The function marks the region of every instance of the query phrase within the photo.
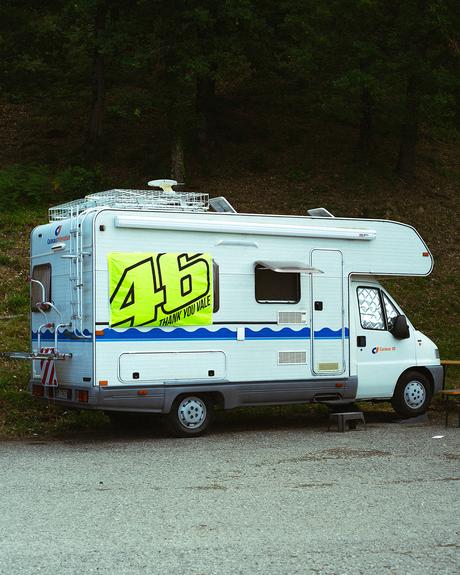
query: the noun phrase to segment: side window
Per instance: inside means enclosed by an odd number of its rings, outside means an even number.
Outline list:
[[[394,306],[384,292],[382,292],[386,315],[387,320],[387,324],[388,330],[392,329],[396,318],[399,314],[395,307]]]
[[[37,280],[44,286],[45,292],[45,301],[51,301],[51,264],[41,264],[33,267],[32,274],[32,279]],[[43,301],[43,291],[41,286],[35,282],[31,282],[31,292],[30,290],[31,298],[31,311],[35,312],[38,311],[36,304]]]
[[[298,303],[300,300],[300,273],[280,273],[266,268],[260,265],[256,265],[255,272],[255,295],[257,303]]]
[[[219,266],[213,258],[213,313],[215,313],[219,310],[220,304],[220,300],[219,277]]]
[[[360,315],[361,325],[364,329],[381,330],[385,330],[385,323],[381,300],[378,289],[369,287],[358,287],[357,291]]]

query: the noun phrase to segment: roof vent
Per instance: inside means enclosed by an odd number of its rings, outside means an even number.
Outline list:
[[[315,217],[319,217],[324,218],[326,217],[331,218],[335,217],[328,210],[322,207],[318,208],[309,209],[307,212],[310,216]]]
[[[222,196],[220,197],[213,198],[209,200],[210,209],[215,212],[226,213],[236,213],[236,211],[232,205]]]

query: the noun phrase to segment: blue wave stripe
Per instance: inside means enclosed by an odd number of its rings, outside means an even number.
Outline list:
[[[123,331],[106,327],[103,336],[98,336],[96,341],[176,341],[199,340],[237,340],[237,331],[229,328],[224,327],[214,331],[203,327],[190,331],[180,327],[166,331],[161,328],[156,327],[144,332],[134,327]],[[248,327],[245,330],[245,340],[303,340],[311,338],[311,329],[307,326],[297,330],[287,327],[277,330],[267,327],[256,330]],[[314,339],[334,340],[342,338],[342,329],[334,330],[328,328],[324,328],[314,332]],[[90,342],[93,340],[77,338],[74,333],[67,330],[59,334],[59,342]],[[41,334],[41,341],[54,341],[54,334],[48,330]],[[32,332],[32,340],[37,341],[37,332]],[[349,338],[349,329],[345,327],[345,338]],[[89,331],[85,330],[84,335],[92,335]]]
[[[125,331],[119,331],[114,329],[108,328],[104,330],[104,336],[98,337],[96,341],[124,341],[128,340],[133,341],[165,341],[172,340],[176,341],[197,340],[237,340],[237,331],[227,328],[221,328],[215,331],[204,328],[199,328],[193,331],[189,331],[181,327],[166,331],[160,328],[154,328],[147,331],[141,331],[135,328],[130,328]],[[250,328],[245,328],[245,340],[266,340],[307,339],[311,339],[311,331],[309,327],[305,327],[298,330],[285,327],[280,330],[276,330],[267,327],[257,330]],[[314,333],[315,339],[342,339],[342,330],[338,330],[334,331],[329,328],[324,328]],[[345,327],[345,338],[349,338],[349,330]]]
[[[59,331],[58,337],[58,341],[63,342],[91,342],[93,339],[86,339],[78,338],[72,331],[66,330],[62,332]],[[41,331],[41,342],[46,341],[54,341],[55,338],[54,333],[49,330]],[[38,332],[32,331],[32,340],[37,342],[38,336]],[[87,336],[92,336],[92,333],[88,330],[83,330],[83,334]]]
[[[314,339],[342,339],[342,329],[334,330],[326,327],[314,332]],[[349,338],[349,329],[345,326],[345,338]]]

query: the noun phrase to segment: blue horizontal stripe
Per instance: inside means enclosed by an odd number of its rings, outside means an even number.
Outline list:
[[[104,335],[96,337],[98,342],[111,341],[179,341],[202,340],[211,341],[218,340],[237,341],[237,330],[224,327],[214,331],[203,327],[190,331],[181,327],[173,328],[168,331],[163,328],[155,327],[143,332],[137,328],[129,328],[125,330],[109,328],[103,330]],[[277,330],[267,327],[262,328],[258,330],[245,327],[245,340],[306,340],[311,339],[311,329],[307,326],[297,330],[287,327]],[[314,332],[314,340],[342,340],[342,329],[333,330],[328,327]],[[72,332],[66,331],[59,334],[58,341],[63,342],[90,342],[93,340],[79,338]],[[41,334],[41,342],[54,341],[54,334],[48,330]],[[37,332],[32,332],[32,340],[37,341]],[[345,338],[349,338],[349,330],[345,327]],[[89,331],[85,330],[84,335],[92,335]]]
[[[97,341],[167,341],[171,340],[176,341],[199,340],[228,340],[233,341],[237,339],[237,331],[227,328],[221,328],[215,331],[204,328],[199,328],[193,331],[189,331],[181,327],[175,328],[170,331],[166,331],[160,328],[154,328],[147,331],[141,331],[135,328],[130,328],[125,331],[120,331],[110,328],[104,329],[104,336],[97,337]],[[271,328],[266,327],[259,330],[254,330],[251,328],[245,328],[245,340],[305,340],[311,338],[311,331],[309,327],[305,327],[298,330],[286,327],[279,330],[275,330]],[[342,339],[342,330],[338,330],[334,331],[329,328],[324,328],[314,334],[314,339]],[[349,337],[348,328],[345,328],[345,338]]]

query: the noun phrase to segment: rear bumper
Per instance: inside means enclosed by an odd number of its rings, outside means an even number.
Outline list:
[[[443,389],[444,375],[444,369],[442,365],[436,365],[432,366],[425,366],[430,372],[432,376],[433,382],[433,392],[434,394],[438,392]]]

